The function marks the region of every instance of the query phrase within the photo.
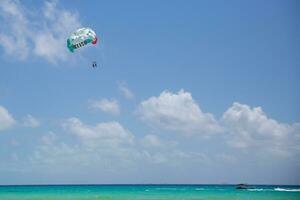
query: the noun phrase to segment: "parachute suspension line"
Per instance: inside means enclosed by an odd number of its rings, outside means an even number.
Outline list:
[[[100,40],[101,45],[97,46],[99,47],[99,51],[97,53],[97,57],[99,60],[99,67],[104,67],[104,54],[105,42],[104,35],[101,35],[101,42]]]
[[[91,29],[89,28],[80,28],[75,31],[68,37],[67,42],[67,46],[71,53],[72,52],[77,52],[80,58],[81,57],[80,55],[85,51],[81,51],[80,49],[85,46],[94,46],[95,44],[95,49],[91,49],[91,51],[86,51],[89,53],[85,53],[84,60],[89,62],[89,66],[91,63],[93,67],[97,67],[97,63],[100,56],[101,64],[102,65],[104,59],[103,58],[102,45],[96,45],[98,40],[96,33]]]

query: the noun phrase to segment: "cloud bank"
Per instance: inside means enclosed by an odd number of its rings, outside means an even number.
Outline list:
[[[138,107],[138,113],[141,120],[152,127],[159,128],[163,130],[180,133],[184,135],[204,135],[211,133],[221,133],[216,136],[223,140],[230,147],[240,149],[247,151],[260,151],[264,154],[279,156],[291,156],[294,154],[299,154],[300,146],[300,142],[299,138],[300,132],[299,123],[289,124],[281,123],[267,116],[264,112],[261,107],[256,107],[252,108],[248,105],[235,102],[223,113],[222,117],[218,120],[210,113],[204,113],[193,98],[191,93],[181,90],[175,93],[164,91],[158,96],[151,97],[141,102]],[[150,137],[147,142],[158,143],[154,137]]]
[[[211,113],[203,112],[198,103],[193,98],[191,93],[181,90],[177,92],[163,91],[159,95],[150,97],[140,102],[137,107],[138,118],[149,128],[138,128],[132,131],[118,121],[99,121],[93,124],[84,122],[84,120],[77,117],[71,117],[63,120],[60,130],[56,126],[56,131],[49,131],[41,135],[25,159],[20,153],[12,152],[12,158],[5,165],[11,162],[16,163],[26,160],[24,166],[28,166],[37,171],[49,170],[54,174],[69,173],[85,176],[86,170],[93,174],[101,180],[107,174],[118,177],[128,175],[139,176],[141,168],[149,173],[156,173],[155,178],[160,177],[159,173],[162,171],[167,172],[174,171],[176,176],[179,170],[190,171],[204,177],[206,173],[222,173],[226,170],[231,170],[235,165],[237,172],[232,173],[240,176],[240,169],[247,169],[249,163],[259,170],[268,170],[266,166],[276,162],[282,163],[281,169],[296,168],[300,152],[300,123],[288,124],[279,122],[267,115],[261,107],[253,107],[235,101],[223,114],[220,119],[216,119]],[[6,124],[4,130],[14,125],[14,120],[11,114],[4,108],[0,106],[0,122],[7,121],[1,125]],[[193,176],[190,180],[199,180]]]

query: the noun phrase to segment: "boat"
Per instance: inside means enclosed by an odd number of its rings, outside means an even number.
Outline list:
[[[236,189],[249,189],[250,187],[246,184],[238,184],[237,186],[236,184]]]

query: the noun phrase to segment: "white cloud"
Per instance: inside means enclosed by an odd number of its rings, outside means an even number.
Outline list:
[[[78,15],[67,10],[57,8],[57,1],[45,1],[43,9],[39,10],[35,13],[32,13],[22,5],[19,1],[9,0],[4,0],[0,2],[0,12],[1,10],[0,20],[3,28],[0,29],[0,43],[7,55],[19,59],[26,59],[29,55],[33,55],[47,60],[47,61],[55,63],[59,61],[65,61],[68,57],[68,52],[65,45],[67,36],[75,29],[81,26],[80,24]]]
[[[110,171],[116,169],[122,169],[124,165],[130,165],[138,157],[138,153],[134,148],[134,135],[117,122],[102,122],[95,125],[90,125],[83,123],[79,118],[69,118],[62,124],[66,132],[78,139],[77,142],[73,144],[69,142],[60,140],[58,139],[56,134],[50,133],[42,137],[42,145],[39,145],[31,157],[33,163],[59,166],[58,169],[65,169],[62,165],[68,165],[77,166],[73,169],[77,169],[81,167],[90,167],[89,169],[95,167],[97,171],[101,169]]]
[[[90,101],[90,106],[91,108],[100,109],[101,111],[113,114],[119,114],[120,112],[118,101],[114,100],[115,99],[110,100],[103,98],[97,101],[93,100],[94,101]]]
[[[42,136],[41,141],[46,145],[50,145],[54,143],[57,138],[56,134],[50,131],[51,132],[49,132],[46,134]]]
[[[44,22],[43,24],[47,23],[47,26],[39,30],[37,35],[34,38],[34,45],[35,43],[34,53],[39,56],[45,58],[50,61],[54,62],[58,60],[66,60],[69,54],[69,53],[66,47],[66,39],[70,33],[81,26],[78,15],[69,11],[62,9],[57,9],[57,1],[50,2],[46,1],[43,11],[44,17]]]
[[[192,158],[194,159],[199,156],[196,156],[192,153],[186,150],[181,150],[178,145],[178,142],[166,140],[163,140],[156,135],[152,134],[148,134],[143,137],[140,140],[141,147],[140,152],[140,159],[150,164],[168,164],[166,165],[173,164],[183,164],[182,161],[188,158]]]
[[[226,130],[230,135],[228,139],[228,144],[232,146],[237,148],[246,149],[250,148],[253,149],[262,148],[268,151],[278,155],[289,155],[289,152],[298,144],[299,147],[299,142],[295,142],[296,135],[300,132],[297,124],[290,125],[278,122],[275,120],[267,117],[267,116],[263,111],[261,107],[256,107],[252,108],[247,105],[235,102],[223,115],[221,120]]]
[[[73,169],[80,169],[80,166],[90,170],[93,169],[104,171],[118,171],[124,167],[132,169],[143,166],[158,165],[169,166],[175,164],[184,164],[183,160],[195,158],[198,159],[200,155],[179,150],[176,142],[163,140],[154,135],[147,135],[137,140],[132,133],[117,122],[101,122],[94,125],[90,125],[83,123],[79,118],[68,118],[63,124],[64,130],[77,138],[79,142],[73,143],[57,139],[57,135],[51,133],[47,134],[42,137],[42,144],[36,148],[35,152],[31,155],[31,161],[36,164],[48,166],[58,166],[59,169],[66,169],[61,166],[77,166]]]
[[[2,106],[0,106],[0,131],[3,130],[5,130],[11,128],[16,122],[12,115],[9,113],[7,109]]]
[[[105,122],[99,123],[94,126],[87,125],[82,122],[77,118],[68,118],[63,125],[63,127],[71,133],[75,135],[84,140],[92,140],[94,141],[98,139],[104,142],[121,143],[126,143],[128,144],[133,143],[134,136],[120,124],[117,122],[111,121],[113,122]]]
[[[40,124],[39,120],[31,115],[27,115],[23,120],[23,126],[28,127],[36,128],[36,127],[40,126]]]
[[[216,158],[216,160],[218,160],[222,162],[229,163],[234,163],[238,160],[232,155],[228,154],[222,152],[222,153],[219,154],[215,156]]]
[[[161,141],[156,135],[149,134],[149,135],[144,136],[141,141],[142,144],[147,147],[160,147],[162,146],[162,142]]]
[[[134,95],[130,89],[128,87],[126,83],[127,82],[121,81],[117,83],[118,85],[119,90],[120,90],[124,97],[128,99],[132,99],[134,96]]]
[[[157,135],[151,134],[147,134],[140,140],[142,145],[147,148],[150,149],[172,148],[176,146],[177,144],[177,142],[171,141],[165,141],[160,139]]]
[[[181,90],[177,94],[172,92],[164,91],[157,97],[152,97],[140,103],[137,112],[142,120],[153,127],[174,132],[179,132],[184,134],[195,135],[219,132],[222,133],[214,138],[221,136],[221,139],[230,146],[236,148],[243,149],[243,152],[257,151],[264,152],[259,155],[290,156],[300,153],[300,128],[299,123],[291,124],[281,123],[267,116],[263,111],[261,107],[256,107],[252,108],[246,104],[235,103],[229,108],[224,113],[220,120],[215,120],[212,114],[202,112],[198,105],[193,99],[190,93]],[[149,135],[143,139],[145,146],[154,145],[160,146],[160,142],[156,136]]]
[[[177,94],[171,92],[165,91],[161,93],[159,97],[152,97],[140,103],[138,109],[138,113],[141,119],[147,123],[152,126],[163,128],[163,129],[182,133],[188,135],[194,134],[205,135],[211,133],[215,133],[221,131],[221,127],[217,123],[212,114],[203,112],[195,101],[190,93],[180,90]]]
[[[27,18],[24,14],[26,11],[18,1],[4,0],[0,2],[0,9],[1,13],[0,17],[2,17],[3,21],[1,20],[0,39],[0,43],[3,47],[5,52],[9,55],[15,58],[23,59],[28,56],[30,47],[28,43],[31,36],[31,32],[28,28],[29,22]]]

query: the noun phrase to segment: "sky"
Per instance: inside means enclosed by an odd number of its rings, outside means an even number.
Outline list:
[[[0,0],[0,184],[105,184],[188,183],[193,184],[218,183],[295,184],[300,184],[300,89],[300,38],[300,4],[297,0],[193,1],[95,1],[64,0],[34,1]],[[90,27],[96,32],[99,42],[95,45],[88,45],[71,53],[66,47],[66,40],[71,33],[80,27]],[[92,68],[92,61],[97,61],[98,68]]]

